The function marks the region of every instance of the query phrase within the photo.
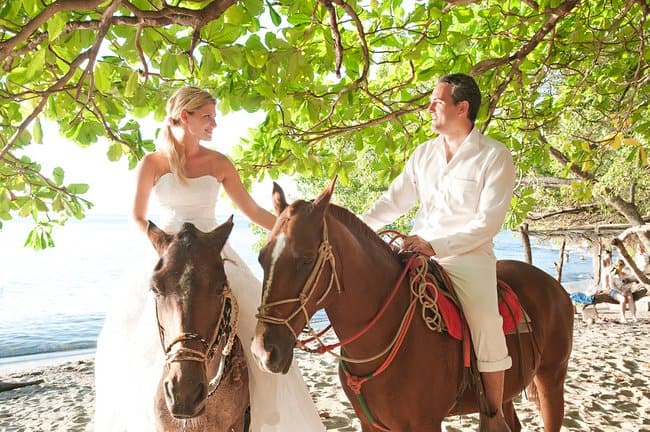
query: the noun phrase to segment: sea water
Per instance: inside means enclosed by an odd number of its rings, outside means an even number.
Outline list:
[[[8,221],[0,232],[0,364],[9,362],[17,356],[51,357],[80,350],[92,351],[103,322],[104,312],[111,292],[119,283],[126,283],[124,275],[142,260],[144,235],[137,231],[124,215],[93,215],[81,221],[72,220],[54,231],[56,247],[37,252],[22,246],[32,225],[27,221]],[[251,247],[259,240],[251,231],[247,219],[235,214],[235,226],[229,241],[251,268],[257,277],[261,278],[261,269],[257,261],[257,252]],[[588,280],[592,273],[590,251],[579,248],[571,251],[568,262],[564,263],[563,282]],[[495,253],[499,259],[524,259],[522,244],[518,235],[504,231],[495,238]],[[554,262],[558,261],[559,245],[533,242],[533,263],[555,277]],[[218,215],[218,221],[223,221],[230,215]]]

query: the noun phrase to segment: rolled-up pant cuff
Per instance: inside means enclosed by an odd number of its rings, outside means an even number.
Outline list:
[[[477,364],[479,372],[497,372],[509,369],[512,365],[512,360],[510,356],[506,356],[503,360],[490,362],[482,361],[478,361]]]

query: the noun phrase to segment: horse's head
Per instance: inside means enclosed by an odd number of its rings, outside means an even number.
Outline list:
[[[278,218],[266,244],[259,253],[259,261],[264,271],[262,298],[258,316],[258,323],[252,349],[260,367],[264,370],[275,373],[286,373],[290,367],[294,348],[298,336],[313,314],[318,310],[326,306],[329,294],[338,282],[332,268],[334,261],[331,247],[328,241],[325,217],[334,187],[335,181],[312,203],[300,199],[288,206],[282,189],[275,183],[273,197],[275,208]]]
[[[169,235],[150,222],[146,232],[160,258],[151,276],[151,288],[155,294],[156,311],[162,345],[167,357],[161,383],[169,412],[176,418],[192,418],[202,413],[208,392],[207,364],[214,355],[221,356],[217,349],[227,337],[223,333],[222,319],[228,288],[221,252],[233,226],[232,218],[209,233],[203,233],[187,222],[177,234]]]

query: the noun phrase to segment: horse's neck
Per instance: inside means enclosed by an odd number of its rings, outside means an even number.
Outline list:
[[[403,268],[398,259],[385,250],[380,249],[381,245],[374,244],[372,240],[352,232],[343,226],[339,233],[331,236],[338,274],[342,290],[326,308],[329,319],[340,340],[349,338],[365,328],[382,309],[387,302],[401,275]],[[346,348],[346,351],[364,351],[366,347],[376,351],[377,347],[383,346],[392,339],[409,302],[408,287],[402,286],[382,316],[364,336]]]

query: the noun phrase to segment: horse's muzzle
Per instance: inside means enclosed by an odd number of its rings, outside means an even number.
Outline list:
[[[204,413],[207,394],[207,382],[205,376],[193,378],[185,375],[181,381],[180,374],[170,371],[163,383],[165,402],[170,413],[174,418],[183,419],[194,418]]]
[[[269,373],[279,374],[280,373],[285,374],[289,371],[293,357],[293,348],[295,341],[288,331],[283,326],[273,325],[267,325],[259,322],[256,329],[256,334],[252,341],[251,348],[252,353],[260,369]]]

